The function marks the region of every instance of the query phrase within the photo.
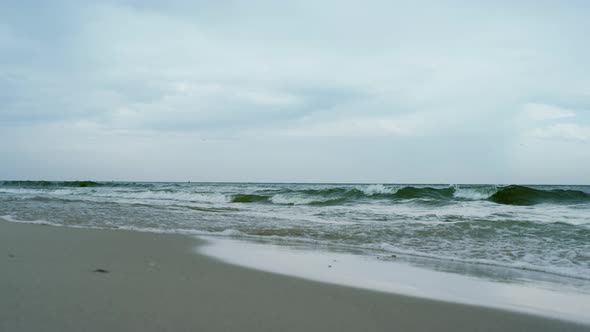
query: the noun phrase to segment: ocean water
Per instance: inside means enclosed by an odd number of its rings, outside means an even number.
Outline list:
[[[142,231],[221,236],[283,245],[353,252],[358,254],[398,258],[434,268],[463,273],[473,271],[492,276],[500,270],[534,272],[533,279],[572,280],[574,284],[588,285],[590,280],[590,186],[540,186],[368,184],[278,184],[256,183],[164,183],[0,181],[0,218],[10,221],[93,228],[115,228]],[[511,278],[511,274],[503,272],[504,278]]]

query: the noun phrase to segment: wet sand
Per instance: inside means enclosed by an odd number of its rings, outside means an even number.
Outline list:
[[[233,266],[193,252],[199,241],[191,237],[123,231],[93,230],[0,222],[0,331],[590,331],[590,327],[561,321],[505,311],[376,292],[310,281]]]

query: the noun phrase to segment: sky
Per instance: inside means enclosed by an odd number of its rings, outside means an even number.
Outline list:
[[[408,183],[499,183],[590,184],[590,44],[588,40],[590,5],[589,1],[304,1],[219,0],[215,1],[162,0],[56,1],[9,0],[0,2],[0,179],[38,180],[193,181]]]

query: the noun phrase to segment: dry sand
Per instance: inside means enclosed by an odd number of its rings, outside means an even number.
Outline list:
[[[0,331],[377,331],[590,331],[590,327],[511,312],[414,298],[325,284],[232,266],[194,253],[193,248],[200,243],[191,237],[123,231],[91,230],[0,222]],[[93,272],[103,268],[109,273]]]

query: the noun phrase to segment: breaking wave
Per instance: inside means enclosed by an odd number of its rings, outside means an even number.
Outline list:
[[[231,202],[238,203],[266,203],[271,202],[276,204],[299,205],[305,204],[316,205],[329,205],[366,200],[389,200],[393,202],[401,200],[434,201],[441,202],[459,200],[486,200],[494,203],[508,205],[530,205],[546,203],[559,204],[567,204],[590,203],[590,193],[579,190],[563,189],[542,189],[516,185],[504,186],[472,186],[468,187],[454,186],[443,187],[403,186],[391,187],[371,185],[365,188],[338,187],[318,189],[291,190],[272,195],[240,194],[232,196]]]
[[[381,184],[365,185],[335,185],[322,187],[288,186],[270,191],[264,189],[244,192],[237,186],[235,192],[218,192],[215,185],[209,185],[209,191],[194,192],[191,187],[181,183],[169,184],[164,188],[152,183],[138,183],[79,181],[0,181],[0,194],[4,193],[58,196],[65,199],[69,195],[79,195],[81,190],[90,198],[94,197],[118,199],[169,200],[215,203],[271,204],[290,205],[335,205],[374,200],[388,201],[394,204],[399,201],[413,201],[431,204],[444,204],[456,201],[465,201],[486,200],[497,204],[526,206],[545,203],[566,205],[590,203],[590,192],[571,188],[565,189],[559,187],[510,185],[506,186],[492,185],[450,185],[446,186],[436,185],[427,186],[421,185],[385,185]]]

